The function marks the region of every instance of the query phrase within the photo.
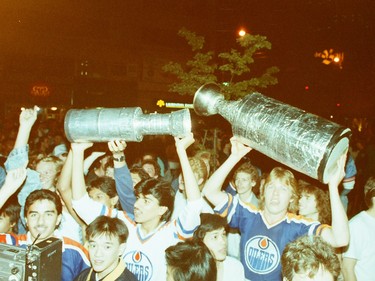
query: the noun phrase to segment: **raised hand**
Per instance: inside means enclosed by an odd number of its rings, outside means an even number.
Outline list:
[[[177,150],[181,149],[186,150],[189,146],[195,142],[195,140],[193,135],[194,134],[190,132],[185,136],[181,138],[179,137],[174,137],[175,141],[175,143]]]
[[[20,168],[9,170],[6,176],[5,181],[0,191],[1,195],[0,196],[0,209],[2,206],[10,196],[16,192],[26,179],[27,172],[25,167],[20,167]]]
[[[338,187],[345,175],[345,168],[347,156],[347,153],[342,154],[336,163],[336,167],[334,171],[330,177],[328,185],[330,186],[328,187]]]
[[[39,109],[37,106],[33,106],[35,107],[31,109],[26,109],[21,111],[19,119],[20,125],[21,126],[26,126],[30,128],[32,127],[37,119],[37,113]]]
[[[114,140],[116,141],[112,141],[108,142],[108,147],[109,149],[113,154],[115,156],[123,155],[125,150],[127,146],[126,142],[122,140]]]
[[[230,140],[231,144],[231,155],[235,156],[237,158],[241,158],[243,157],[252,150],[252,148],[242,143],[237,137],[233,136]]]

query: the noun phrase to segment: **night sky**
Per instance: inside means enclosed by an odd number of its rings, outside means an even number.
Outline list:
[[[373,117],[375,106],[374,97],[375,57],[375,1],[369,0],[350,1],[346,0],[292,0],[284,1],[262,0],[209,0],[182,0],[178,1],[164,0],[136,1],[117,0],[111,1],[72,1],[62,0],[14,1],[2,0],[0,6],[1,15],[0,22],[0,88],[8,103],[30,102],[21,96],[33,81],[44,81],[49,79],[70,81],[77,74],[76,63],[85,60],[112,63],[131,60],[156,49],[174,59],[176,52],[189,54],[183,40],[177,36],[177,31],[183,26],[205,36],[208,48],[225,51],[235,46],[236,32],[242,27],[252,34],[266,35],[274,47],[259,58],[259,64],[280,67],[279,84],[263,91],[268,95],[324,116],[334,113],[342,116],[359,117]],[[331,48],[336,52],[344,52],[344,60],[341,68],[334,64],[326,65],[313,54]],[[69,91],[69,82],[63,82],[60,91]],[[137,89],[137,85],[125,84],[128,89]],[[70,102],[67,98],[58,101],[62,103]],[[147,99],[143,96],[140,101]]]

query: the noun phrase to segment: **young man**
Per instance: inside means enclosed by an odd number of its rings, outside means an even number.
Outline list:
[[[117,218],[112,218],[104,216],[99,216],[86,229],[86,240],[88,243],[88,248],[91,265],[92,267],[81,272],[75,281],[94,281],[98,280],[103,281],[138,281],[135,277],[126,267],[125,263],[121,257],[126,247],[126,243],[129,232],[124,222]]]
[[[165,251],[165,257],[167,265],[167,278],[163,280],[172,281],[206,281],[208,280],[213,281],[217,280],[217,275],[216,262],[209,249],[201,241],[193,240],[189,240],[184,242],[180,242],[175,245],[168,247]]]
[[[283,252],[281,260],[283,279],[285,281],[314,281],[312,280],[321,281],[336,281],[340,273],[340,262],[333,248],[329,245],[319,236],[302,236],[287,245]]]
[[[374,241],[375,233],[375,177],[370,177],[367,181],[364,188],[365,196],[365,202],[368,208],[367,210],[361,212],[352,218],[349,223],[350,231],[350,242],[347,249],[343,254],[343,275],[347,281],[355,281],[369,280],[375,276],[375,245]]]
[[[338,167],[331,177],[329,184],[329,189],[332,212],[332,228],[297,216],[291,213],[297,210],[298,203],[297,182],[292,172],[278,167],[273,169],[265,180],[260,200],[260,210],[244,203],[231,195],[221,191],[221,187],[230,170],[252,149],[242,143],[234,136],[231,140],[231,154],[227,159],[215,172],[207,182],[203,192],[214,206],[219,214],[227,217],[230,227],[239,229],[241,236],[241,261],[245,269],[245,277],[253,281],[260,280],[281,280],[281,267],[280,262],[281,254],[286,245],[300,236],[308,234],[313,235],[319,235],[330,244],[335,247],[341,247],[347,245],[349,238],[348,222],[346,214],[339,197],[338,186],[344,176],[345,154],[338,161]]]
[[[241,263],[236,259],[227,255],[227,236],[226,229],[227,223],[226,219],[216,214],[201,213],[201,224],[195,232],[194,234],[194,238],[204,243],[208,247],[212,254],[216,262],[217,272],[217,281],[229,281],[233,280],[233,276],[236,276],[236,281],[245,281],[244,273],[244,269]]]
[[[27,227],[29,231],[25,234],[18,235],[17,239],[19,246],[26,248],[29,245],[43,241],[48,238],[53,237],[59,238],[63,241],[62,264],[61,280],[68,281],[72,280],[83,270],[89,267],[90,263],[88,259],[88,255],[86,249],[79,243],[71,239],[61,236],[58,230],[56,230],[61,222],[62,214],[62,206],[60,197],[56,193],[49,190],[41,189],[43,190],[35,190],[27,197],[25,205],[25,218]]]
[[[89,225],[97,216],[102,215],[119,218],[124,221],[129,230],[128,245],[123,256],[127,268],[140,280],[155,281],[166,280],[165,249],[184,239],[192,237],[193,233],[200,223],[200,214],[202,206],[202,198],[186,153],[186,148],[194,142],[193,134],[189,135],[183,138],[175,138],[177,152],[179,156],[184,175],[188,201],[187,207],[177,220],[168,221],[173,210],[173,203],[174,193],[169,183],[156,179],[149,179],[138,184],[135,189],[136,201],[134,205],[134,211],[135,221],[131,220],[126,213],[115,209],[109,209],[104,205],[90,199],[87,193],[83,175],[83,162],[85,149],[93,145],[91,143],[72,143],[73,158],[72,183],[73,206],[79,216]],[[119,151],[117,157],[119,161],[115,164],[115,169],[124,164],[123,151]],[[117,141],[117,147],[121,142]]]

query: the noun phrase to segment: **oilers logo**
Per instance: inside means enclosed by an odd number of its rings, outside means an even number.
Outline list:
[[[153,274],[153,268],[149,258],[143,253],[139,251],[132,251],[123,256],[123,258],[126,264],[127,269],[132,272],[139,281],[150,281]]]
[[[266,236],[255,236],[246,243],[244,252],[245,256],[245,261],[248,268],[255,273],[260,274],[267,274],[273,271],[277,267],[280,262],[280,254],[278,249],[275,243]]]

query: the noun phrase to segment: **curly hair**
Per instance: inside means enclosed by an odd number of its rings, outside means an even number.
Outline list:
[[[309,184],[307,185],[300,185],[300,197],[305,196],[303,195],[314,196],[315,198],[316,204],[316,208],[318,212],[318,219],[320,223],[330,225],[331,223],[331,208],[330,203],[329,196],[327,192],[315,186]]]
[[[301,236],[294,241],[286,245],[281,258],[282,271],[283,277],[290,281],[293,280],[294,274],[306,274],[310,278],[314,278],[320,269],[329,272],[336,281],[340,273],[340,262],[333,248],[319,236]]]

